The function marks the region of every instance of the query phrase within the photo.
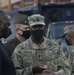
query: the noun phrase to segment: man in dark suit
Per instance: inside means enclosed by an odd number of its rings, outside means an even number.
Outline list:
[[[9,55],[8,51],[7,50],[2,43],[1,40],[0,41],[0,75],[16,75],[14,67],[12,60]],[[8,28],[10,25],[9,19],[5,12],[1,10],[0,11],[0,39],[2,38],[6,38],[11,34],[11,30]]]
[[[8,49],[10,56],[12,56],[12,54],[15,48],[19,43],[23,42],[29,38],[31,34],[30,30],[29,29],[28,18],[27,20],[28,16],[23,14],[19,14],[17,13],[14,18],[15,22],[14,25],[15,23],[14,27],[15,26],[16,37],[10,40],[6,43],[4,44],[7,49]]]

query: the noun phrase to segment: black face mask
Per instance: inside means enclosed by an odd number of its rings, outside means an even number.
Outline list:
[[[5,29],[3,31],[3,36],[2,37],[6,39],[8,37],[12,34],[11,29],[7,27],[5,27]]]
[[[27,39],[31,36],[31,34],[30,30],[28,30],[24,31],[20,29],[23,33],[21,36]]]
[[[67,44],[67,45],[71,46],[72,45],[70,41],[67,39],[65,39],[65,40]]]
[[[5,27],[5,29],[1,31],[4,33],[2,33],[2,37],[0,37],[1,38],[5,38],[5,39],[11,35],[12,34],[11,29],[6,26],[4,22],[3,24],[3,21],[0,20],[0,21]],[[9,24],[10,26],[10,23],[6,23]]]
[[[40,40],[41,40],[44,34],[44,30],[31,30],[32,35],[31,33],[31,35],[35,38],[33,39]]]

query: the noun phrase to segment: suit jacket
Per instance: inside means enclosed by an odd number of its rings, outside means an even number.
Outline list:
[[[11,58],[9,55],[8,51],[7,50],[4,46],[0,40],[0,75],[16,75],[15,72],[14,66]]]
[[[7,48],[10,55],[11,57],[12,55],[12,54],[17,45],[21,42],[15,37],[14,39],[10,40],[6,43],[4,44],[6,48]]]

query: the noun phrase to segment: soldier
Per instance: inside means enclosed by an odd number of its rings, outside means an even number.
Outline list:
[[[38,74],[36,75],[43,74],[41,75],[48,73],[50,74],[48,75],[70,75],[69,64],[67,60],[64,55],[64,54],[61,49],[60,50],[57,44],[56,44],[52,41],[44,37],[44,28],[45,24],[44,21],[44,17],[38,14],[34,14],[34,15],[28,17],[29,25],[30,25],[31,37],[27,40],[24,42],[20,44],[16,47],[14,52],[12,56],[13,61],[16,69],[16,75],[33,75]]]
[[[6,43],[5,44],[5,45],[9,52],[10,56],[12,56],[12,54],[16,46],[20,43],[24,41],[30,37],[31,33],[29,29],[28,22],[28,18],[27,20],[28,16],[26,15],[20,14],[16,14],[15,19],[15,27],[16,37],[14,39],[10,40]]]
[[[69,25],[71,26],[66,26],[64,29],[64,33],[63,37],[64,37],[66,42],[69,47],[68,48],[69,55],[69,59],[71,67],[72,75],[74,75],[74,25]]]
[[[0,41],[0,75],[15,75],[15,71],[13,63],[6,49],[2,43],[1,40]],[[8,27],[10,26],[10,22],[8,17],[4,11],[0,10],[0,39],[2,38],[7,38],[11,33],[11,31]]]

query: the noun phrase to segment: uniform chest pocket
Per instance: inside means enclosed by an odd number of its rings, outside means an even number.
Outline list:
[[[33,63],[33,53],[31,52],[26,52],[25,54],[24,52],[23,61],[23,65],[26,67],[30,67]]]

